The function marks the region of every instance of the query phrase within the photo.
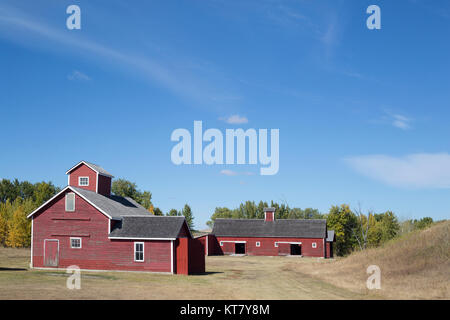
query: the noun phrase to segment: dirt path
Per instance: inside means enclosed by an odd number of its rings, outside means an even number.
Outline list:
[[[81,290],[70,290],[66,288],[67,273],[58,271],[27,270],[29,258],[29,251],[22,249],[1,249],[0,251],[0,299],[156,299],[307,299],[363,299],[368,297],[345,290],[303,274],[296,268],[292,268],[292,264],[313,263],[317,259],[278,257],[238,257],[220,256],[207,258],[207,274],[203,275],[187,276],[124,272],[82,272]],[[7,268],[18,268],[13,270]]]

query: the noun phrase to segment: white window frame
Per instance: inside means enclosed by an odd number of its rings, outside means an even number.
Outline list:
[[[317,243],[315,242],[312,243],[312,248],[317,248]]]
[[[260,242],[258,240],[256,243],[256,247],[260,247]]]
[[[90,180],[88,176],[80,176],[78,179],[78,186],[89,186],[89,181],[90,183],[89,179]],[[81,179],[87,179],[87,184],[81,184]]]
[[[278,242],[275,242],[274,245],[276,247],[278,247]]]
[[[75,193],[71,192],[67,193],[66,192],[65,199],[65,211],[68,212],[75,212],[76,205],[75,201],[76,203],[76,198]],[[67,205],[68,197],[69,195],[73,196],[73,210],[68,210]]]
[[[70,237],[70,248],[75,249],[81,249],[82,247],[82,238],[78,237]],[[80,244],[80,246],[78,247],[74,247],[72,244],[72,240],[79,240]]]
[[[222,248],[223,245],[223,241],[220,241],[220,245]]]
[[[137,262],[144,262],[145,259],[144,254],[145,250],[144,249],[145,245],[144,242],[134,242],[134,261]],[[136,245],[138,244],[142,244],[142,260],[136,260]]]

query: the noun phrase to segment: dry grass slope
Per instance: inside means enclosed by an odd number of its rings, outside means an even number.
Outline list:
[[[393,241],[389,242],[382,247],[356,252],[345,258],[341,258],[325,263],[317,263],[301,265],[303,272],[341,287],[360,293],[367,293],[366,285],[367,275],[366,270],[369,265],[378,265],[381,270],[381,288],[377,293],[383,297],[393,299],[450,299],[450,221],[446,220],[422,231],[413,232]]]

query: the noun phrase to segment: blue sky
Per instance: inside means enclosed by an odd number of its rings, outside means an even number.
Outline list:
[[[450,213],[450,104],[449,58],[450,4],[446,1],[324,1],[220,1],[140,1],[132,4],[128,1],[39,1],[3,0],[0,4],[0,78],[1,138],[0,177],[36,181],[49,180],[60,186],[66,185],[65,171],[80,160],[98,163],[116,176],[136,182],[141,189],[152,191],[154,204],[165,212],[172,208],[181,209],[186,202],[192,207],[198,229],[203,227],[216,206],[233,207],[246,200],[287,202],[291,207],[314,207],[326,213],[331,205],[346,203],[379,212],[392,209],[401,218],[432,217],[436,219],[448,218]],[[184,127],[193,133],[193,120],[201,120],[205,129],[263,128],[280,130],[280,170],[273,176],[259,176],[259,165],[174,165],[169,157],[175,143],[169,140],[173,130]],[[381,7],[381,30],[368,30],[366,8],[373,3]],[[68,30],[66,9],[71,3],[81,7],[81,30]]]

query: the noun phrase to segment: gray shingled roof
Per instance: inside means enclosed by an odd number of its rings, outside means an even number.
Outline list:
[[[328,230],[327,233],[327,237],[326,241],[329,242],[333,242],[335,239],[335,234],[334,230]]]
[[[116,225],[109,235],[110,238],[118,237],[133,238],[177,238],[184,222],[185,218],[181,216],[152,216],[124,216],[121,222]]]
[[[93,169],[99,173],[105,175],[113,177],[112,176],[112,175],[107,171],[100,166],[86,161],[81,161],[85,163]]]
[[[217,236],[250,237],[291,237],[314,238],[326,238],[326,220],[320,219],[281,219],[267,222],[262,219],[216,219],[214,223],[214,227],[211,233]]]
[[[109,197],[99,194],[95,192],[71,186],[70,188],[72,188],[102,210],[113,218],[121,219],[124,216],[136,215],[147,216],[153,216],[149,211],[132,199],[127,197],[123,197],[112,195]]]

